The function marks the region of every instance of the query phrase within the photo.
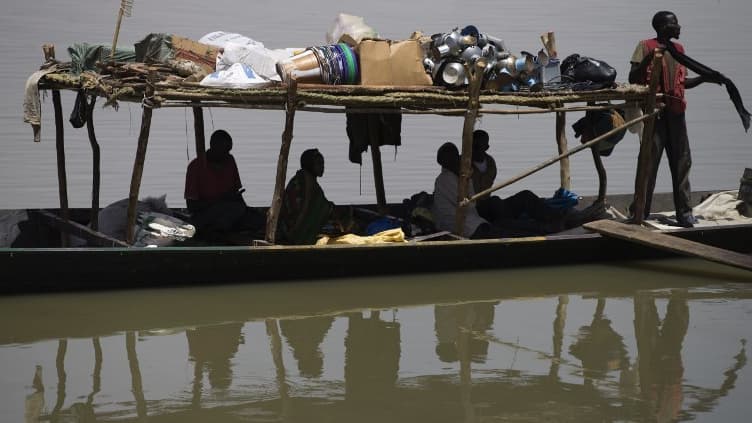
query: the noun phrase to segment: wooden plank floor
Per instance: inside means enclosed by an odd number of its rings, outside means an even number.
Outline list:
[[[637,225],[631,225],[609,220],[600,220],[583,224],[585,228],[599,233],[603,235],[617,238],[673,252],[701,258],[712,261],[745,269],[752,270],[752,256],[735,252],[672,236],[665,233],[655,232]]]

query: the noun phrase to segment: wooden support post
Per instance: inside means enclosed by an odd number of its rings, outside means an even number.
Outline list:
[[[93,112],[96,102],[96,96],[92,95],[87,111],[86,121],[88,137],[92,151],[92,195],[90,221],[90,226],[94,231],[98,230],[99,196],[100,194],[100,172],[101,154],[100,147],[96,138],[93,119]]]
[[[655,117],[646,120],[643,127],[643,131],[641,141],[635,180],[635,189],[633,205],[633,214],[632,223],[637,224],[641,224],[644,219],[645,207],[647,199],[647,194],[648,178],[655,177],[650,174],[651,162],[655,159],[653,156],[653,142],[655,123]],[[651,79],[649,85],[649,93],[642,111],[646,114],[652,113],[655,108],[658,85],[662,74],[663,54],[662,49],[655,49],[652,65],[652,70]]]
[[[60,210],[61,216],[66,223],[70,218],[70,213],[68,205],[66,163],[65,156],[64,133],[64,124],[62,110],[60,90],[52,90],[52,98],[54,111],[56,131],[56,143],[57,163],[58,183]],[[47,62],[55,60],[55,52],[54,45],[46,44],[42,46],[45,57]],[[61,234],[61,246],[66,248],[69,244],[69,236],[64,230]]]
[[[605,199],[607,188],[607,176],[604,165],[599,152],[595,148],[591,148],[591,150],[594,162],[599,179],[598,196],[596,202],[603,203]]]
[[[204,123],[203,110],[200,106],[200,102],[196,102],[193,107],[194,123],[195,140],[196,156],[199,160],[199,162],[205,161],[205,154],[206,148]]]
[[[288,89],[286,106],[287,106],[285,126],[282,136],[282,142],[278,159],[274,193],[270,207],[267,216],[266,241],[274,243],[276,239],[276,233],[278,221],[286,180],[286,172],[288,163],[290,147],[292,142],[295,111],[297,106],[297,82],[295,78],[290,78],[288,84]]]
[[[480,60],[471,67],[467,67],[467,71],[469,76],[468,99],[468,103],[463,126],[461,155],[457,205],[455,227],[455,235],[462,236],[464,229],[464,223],[467,205],[463,205],[463,200],[467,198],[469,185],[472,171],[471,167],[473,134],[475,123],[478,115],[479,103],[479,98],[482,80],[483,71],[485,64]]]
[[[385,190],[383,176],[383,171],[379,141],[374,130],[369,131],[370,148],[371,152],[375,186],[378,208],[380,213],[386,213],[386,205]],[[377,116],[374,118],[378,118],[378,114]]]
[[[566,112],[556,112],[556,140],[559,154],[563,154],[568,150],[566,134]],[[560,162],[560,186],[568,190],[571,189],[571,184],[570,163],[568,158],[563,158]]]
[[[150,71],[146,87],[145,98],[143,102],[142,120],[137,149],[132,175],[129,194],[129,200],[127,216],[126,237],[126,242],[131,246],[134,241],[138,199],[146,153],[154,104],[153,103],[155,74],[154,71]]]

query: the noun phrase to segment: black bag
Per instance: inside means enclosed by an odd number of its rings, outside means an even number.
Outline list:
[[[87,97],[84,90],[79,90],[75,101],[74,107],[71,113],[69,120],[74,128],[80,128],[86,125],[88,108]]]
[[[576,82],[588,82],[592,83],[590,88],[594,89],[610,87],[614,84],[617,73],[615,69],[605,62],[600,60],[576,54],[572,54],[564,59],[560,67],[561,76],[563,81]]]

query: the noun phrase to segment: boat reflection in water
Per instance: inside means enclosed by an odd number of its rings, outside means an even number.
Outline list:
[[[448,421],[611,421],[744,420],[752,388],[745,349],[752,303],[751,277],[743,272],[689,260],[637,264],[640,274],[627,267],[592,266],[597,277],[569,280],[563,267],[535,272],[515,271],[454,274],[381,279],[46,296],[0,298],[0,361],[3,365],[0,412],[11,421],[93,422],[98,421]]]

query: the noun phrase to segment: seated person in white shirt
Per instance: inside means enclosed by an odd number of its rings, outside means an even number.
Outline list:
[[[454,232],[455,228],[455,218],[457,209],[460,159],[459,151],[453,143],[447,142],[440,147],[437,153],[437,161],[442,167],[441,172],[436,178],[434,188],[432,210],[435,225],[437,229]],[[463,233],[457,234],[470,239],[493,238],[502,237],[501,233],[487,221],[479,216],[474,205],[469,205],[466,209]],[[472,196],[475,192],[469,180],[468,195]]]

